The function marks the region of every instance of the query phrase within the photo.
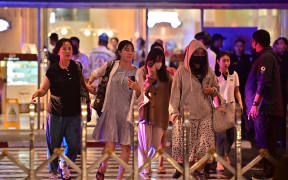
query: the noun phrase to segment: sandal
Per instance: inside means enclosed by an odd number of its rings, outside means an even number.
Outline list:
[[[97,171],[96,175],[96,179],[99,180],[104,180],[104,174],[98,171]]]

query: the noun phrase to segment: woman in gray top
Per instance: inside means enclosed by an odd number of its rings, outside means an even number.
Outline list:
[[[134,98],[134,96],[140,95],[140,89],[136,82],[132,81],[129,77],[136,76],[137,68],[131,65],[131,61],[134,56],[134,49],[133,44],[129,41],[125,40],[120,42],[118,49],[120,60],[116,60],[109,75],[109,79],[106,90],[105,98],[102,110],[102,114],[98,120],[95,128],[93,133],[93,137],[98,141],[105,142],[105,146],[103,152],[104,153],[115,149],[116,143],[119,144],[122,150],[121,156],[120,158],[128,164],[130,153],[130,146],[132,142],[133,127],[131,121],[132,121],[131,116]],[[95,79],[100,77],[104,75],[107,67],[107,62],[101,67],[93,71],[89,80],[89,84],[92,84]],[[106,170],[108,158],[100,166],[96,175],[96,179],[104,179],[104,174]],[[125,169],[120,165],[118,179],[123,179]]]
[[[189,119],[189,126],[190,130],[189,139],[189,148],[190,146],[189,156],[190,166],[199,160],[207,153],[210,148],[215,148],[215,142],[214,133],[212,127],[212,100],[216,95],[216,90],[219,89],[217,79],[213,71],[208,64],[207,52],[204,46],[200,41],[192,40],[188,46],[184,61],[184,66],[179,67],[174,77],[174,81],[172,87],[169,106],[169,112],[171,116],[171,121],[173,122],[172,143],[172,155],[175,160],[180,163],[183,163],[183,153],[181,152],[183,143],[182,134],[182,119],[179,117],[183,117],[185,108],[185,113],[190,115],[184,119]],[[177,172],[173,177],[179,177],[181,173]],[[198,170],[198,174],[203,171],[203,167]]]

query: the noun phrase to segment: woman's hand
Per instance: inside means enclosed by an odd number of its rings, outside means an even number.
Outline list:
[[[35,98],[39,96],[39,90],[38,90],[34,92],[31,99],[31,102],[36,102]]]
[[[96,95],[96,87],[90,84],[86,84],[86,86],[89,92],[92,94]]]
[[[208,86],[208,87],[203,88],[203,93],[206,95],[213,95],[215,91],[215,89],[211,87]]]
[[[133,81],[129,78],[128,79],[128,87],[136,91],[140,91],[140,88],[138,83],[136,80],[135,82]]]
[[[175,114],[170,117],[170,122],[172,122],[174,124],[176,121],[178,117],[178,115],[175,115]]]

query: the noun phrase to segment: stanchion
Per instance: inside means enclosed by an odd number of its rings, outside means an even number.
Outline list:
[[[139,179],[138,162],[138,132],[139,118],[138,105],[134,105],[133,112],[133,117],[134,121],[133,126],[134,133],[133,142],[133,178],[134,180],[138,180]]]
[[[241,126],[241,110],[239,104],[236,104],[236,140],[235,144],[236,154],[235,152],[236,158],[236,180],[239,180],[243,179],[242,174],[242,159],[241,142],[241,138],[242,140],[241,133],[242,133]]]
[[[30,165],[29,176],[25,179],[35,180],[36,178],[34,162],[35,160],[35,149],[34,145],[35,139],[34,129],[35,121],[35,104],[31,103],[29,106],[29,110],[30,124],[30,163],[29,161]]]
[[[184,118],[181,119],[183,127],[183,140],[184,144],[183,149],[183,160],[184,168],[183,179],[186,180],[186,179],[189,180],[190,178],[190,172],[189,155],[189,136],[187,135],[187,131],[189,123],[189,117],[190,113],[188,111],[184,110]]]
[[[81,153],[82,169],[81,176],[81,180],[86,180],[88,179],[87,174],[87,149],[86,145],[87,135],[87,114],[88,116],[87,109],[91,107],[87,107],[86,100],[84,101],[86,102],[82,102],[81,107],[82,123],[82,139],[81,146],[82,144]]]

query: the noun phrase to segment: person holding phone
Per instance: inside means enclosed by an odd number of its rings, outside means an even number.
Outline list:
[[[131,41],[125,40],[120,42],[118,48],[119,60],[116,60],[110,73],[108,84],[107,83],[105,98],[101,115],[97,122],[95,129],[94,127],[93,137],[98,141],[106,142],[103,150],[103,154],[111,150],[115,149],[116,144],[119,144],[122,150],[120,158],[125,162],[128,163],[130,155],[130,148],[132,141],[133,128],[132,121],[132,113],[135,96],[139,96],[141,91],[137,83],[133,81],[133,76],[135,77],[138,69],[130,64],[134,56],[134,47]],[[93,71],[89,80],[89,86],[98,78],[102,77],[105,73],[108,63],[105,63],[103,66]],[[101,164],[96,175],[96,179],[100,180],[104,179],[104,175],[108,166],[107,159]],[[118,175],[118,180],[122,179],[125,172],[125,170],[120,164]],[[89,87],[91,93],[96,93],[93,87]]]
[[[165,59],[165,55],[161,49],[153,48],[149,53],[147,57],[145,65],[142,69],[139,79],[139,85],[141,88],[142,92],[139,99],[140,121],[138,128],[138,138],[139,142],[138,151],[138,162],[139,168],[148,161],[155,154],[157,149],[162,148],[165,152],[166,148],[166,131],[168,127],[169,117],[168,107],[169,105],[170,93],[172,85],[172,76],[170,72],[166,70]],[[163,158],[159,157],[158,172],[160,174],[164,174],[165,170],[163,164]],[[151,167],[147,167],[141,174],[143,178],[148,178],[151,174]]]

